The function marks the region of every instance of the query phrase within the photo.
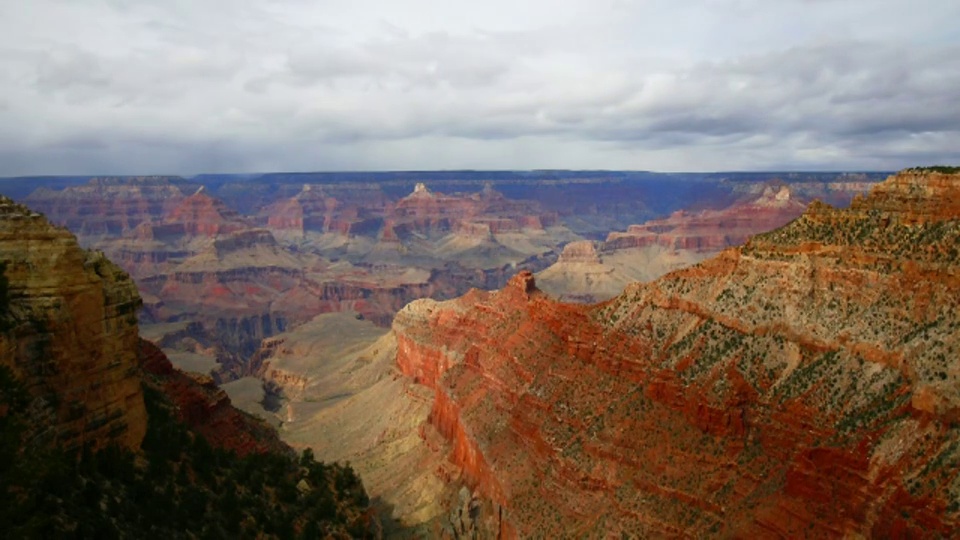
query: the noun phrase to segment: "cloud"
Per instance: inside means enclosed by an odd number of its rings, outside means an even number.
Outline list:
[[[142,0],[34,0],[0,8],[0,115],[0,175],[43,173],[184,173],[278,169],[501,168],[575,167],[682,170],[792,168],[899,168],[931,160],[960,161],[956,144],[960,113],[955,94],[960,85],[960,40],[950,24],[960,16],[960,6],[944,1],[789,0],[777,3],[746,0],[474,2],[390,1],[221,0],[150,2]]]

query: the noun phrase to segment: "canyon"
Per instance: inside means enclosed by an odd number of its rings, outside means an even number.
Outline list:
[[[452,299],[473,288],[498,289],[520,270],[547,271],[540,279],[545,289],[565,300],[594,301],[611,297],[630,281],[655,278],[670,269],[695,262],[723,247],[799,213],[793,205],[764,213],[749,209],[771,189],[788,189],[793,204],[817,197],[845,204],[879,178],[876,174],[820,174],[661,175],[653,173],[553,171],[533,172],[453,172],[413,173],[339,173],[271,174],[255,176],[203,175],[189,179],[170,177],[41,178],[6,182],[22,202],[77,235],[82,246],[101,251],[133,277],[144,303],[140,315],[144,335],[162,348],[177,366],[208,372],[221,384],[259,372],[253,359],[263,340],[298,326],[325,312],[354,312],[384,328],[389,326],[396,311],[418,298]],[[660,232],[661,241],[643,240],[649,219],[667,220],[677,232]],[[587,250],[592,242],[600,264],[570,263],[578,245]],[[737,232],[717,233],[735,221],[740,214]]]
[[[620,293],[627,284],[636,281],[651,281],[670,271],[694,264],[715,255],[726,248],[741,245],[753,235],[779,227],[800,216],[811,199],[808,191],[802,186],[792,188],[786,185],[768,184],[750,187],[763,189],[758,193],[748,192],[727,207],[694,211],[678,210],[665,217],[630,226],[624,232],[616,231],[609,233],[603,242],[580,241],[567,244],[555,264],[537,274],[538,288],[564,301],[593,302],[610,299]],[[833,193],[834,198],[841,198],[839,193]],[[798,197],[794,191],[804,194]]]
[[[938,537],[951,535],[960,519],[960,432],[957,428],[960,373],[957,368],[960,291],[957,251],[960,240],[960,175],[904,171],[881,184],[843,210],[815,202],[795,221],[700,263],[646,283],[634,283],[611,301],[588,306],[558,303],[537,288],[534,275],[521,272],[500,292],[473,291],[454,301],[419,300],[405,307],[394,320],[399,372],[433,393],[427,424],[442,435],[457,480],[482,497],[490,510],[476,521],[482,530],[505,537],[589,535],[811,537],[880,536]]]
[[[730,268],[713,262],[762,244],[763,231],[804,221],[827,201],[845,207],[880,179],[870,175],[641,175],[637,178],[590,175],[427,179],[413,173],[362,182],[327,182],[324,175],[277,175],[251,180],[228,177],[95,179],[60,189],[39,188],[23,198],[54,220],[81,231],[80,244],[101,250],[131,275],[143,298],[140,354],[169,356],[173,366],[158,362],[159,373],[177,373],[175,365],[197,373],[166,383],[173,395],[186,381],[202,390],[182,396],[180,406],[210,439],[230,430],[237,417],[219,412],[227,401],[269,422],[287,443],[327,461],[349,461],[360,472],[387,535],[397,536],[574,534],[604,531],[654,535],[735,535],[774,530],[797,535],[818,510],[797,510],[810,502],[792,491],[759,509],[760,493],[778,493],[788,477],[801,492],[822,479],[814,474],[830,419],[803,419],[784,428],[796,409],[807,414],[821,404],[804,397],[782,405],[773,386],[828,350],[778,321],[754,329],[736,321],[740,311],[775,310],[750,304],[765,295],[785,294],[775,287],[729,299],[723,318],[679,293],[648,301],[664,311],[663,320],[615,306],[686,271],[720,276]],[[763,380],[749,380],[735,368],[750,355],[788,356],[787,365],[767,366]],[[719,337],[726,360],[695,377],[689,370]],[[949,407],[941,386],[926,387],[915,401],[933,409]],[[231,448],[238,452],[261,451],[252,435]],[[823,459],[850,459],[856,475],[862,457],[825,453]],[[724,493],[720,499],[701,492],[698,478]],[[833,523],[810,529],[813,535],[837,533]],[[895,526],[914,531],[921,522],[901,519]],[[796,443],[794,429],[815,429]],[[783,307],[792,316],[809,305]],[[864,362],[872,351],[857,345]],[[697,457],[702,444],[713,457]],[[893,385],[885,370],[877,380]]]

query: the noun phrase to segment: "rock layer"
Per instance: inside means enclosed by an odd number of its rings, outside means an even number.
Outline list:
[[[138,329],[136,315],[140,302],[133,280],[100,253],[81,249],[74,236],[64,229],[51,225],[40,215],[5,198],[0,198],[0,260],[5,266],[4,278],[8,283],[0,311],[0,363],[10,367],[29,389],[38,413],[51,415],[52,432],[42,434],[44,439],[74,450],[89,444],[94,450],[115,442],[130,448],[138,447],[146,430],[146,417],[137,370],[137,351]]]
[[[609,235],[605,247],[610,250],[657,245],[667,248],[689,250],[697,252],[715,253],[725,248],[743,244],[752,235],[779,227],[801,215],[807,205],[796,198],[787,186],[769,186],[756,198],[739,202],[720,210],[704,210],[697,212],[680,210],[663,219],[653,220],[641,225],[632,225],[623,233],[616,232]]]
[[[140,224],[159,219],[171,211],[183,200],[190,189],[195,190],[200,187],[177,177],[154,177],[114,178],[94,178],[85,185],[72,187],[59,191],[42,188],[34,192],[23,201],[35,210],[48,216],[55,224],[64,226],[83,239],[93,239],[105,237],[116,237],[133,230]]]
[[[694,211],[678,210],[667,217],[628,227],[626,232],[611,232],[603,243],[573,242],[566,246],[557,263],[538,274],[538,282],[543,290],[564,301],[594,302],[614,298],[631,281],[650,281],[679,268],[697,263],[729,247],[744,244],[752,235],[781,226],[800,216],[806,206],[793,190],[808,191],[805,187],[789,187],[783,184],[769,184],[761,187],[760,193],[749,193],[726,208]],[[849,194],[848,188],[837,186],[831,193],[837,198],[844,193]]]
[[[138,346],[138,358],[144,371],[175,405],[179,420],[204,437],[215,447],[231,450],[242,456],[253,453],[268,453],[291,454],[292,450],[282,442],[272,428],[235,408],[224,390],[218,388],[211,377],[198,374],[189,374],[175,369],[160,349],[145,340],[140,340]]]
[[[960,290],[957,247],[960,243],[960,175],[904,173],[890,179],[843,211],[815,202],[800,219],[696,266],[672,273],[652,283],[631,285],[613,301],[590,307],[558,304],[536,290],[530,275],[518,276],[500,293],[473,292],[455,301],[413,303],[396,316],[397,364],[403,373],[435,391],[431,422],[451,442],[450,458],[468,482],[499,508],[495,534],[510,536],[591,536],[602,535],[755,537],[946,536],[960,523],[960,372],[957,368]]]

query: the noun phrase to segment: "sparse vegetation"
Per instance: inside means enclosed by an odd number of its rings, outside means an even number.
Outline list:
[[[954,174],[960,172],[960,166],[933,165],[935,166],[928,166],[914,167],[906,169],[907,171],[912,172],[934,172],[948,174]]]

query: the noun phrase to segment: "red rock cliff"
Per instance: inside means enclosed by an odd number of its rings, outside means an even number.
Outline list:
[[[939,537],[953,535],[960,521],[960,372],[956,366],[960,340],[960,210],[960,175],[908,174],[895,176],[844,211],[815,203],[800,219],[704,263],[628,289],[612,301],[592,307],[559,304],[538,293],[529,275],[520,276],[498,294],[474,292],[452,302],[416,302],[397,315],[398,367],[406,374],[436,389],[432,421],[452,442],[451,459],[464,470],[465,480],[503,508],[504,529],[520,536],[600,536],[621,534],[658,537]]]
[[[144,372],[175,405],[179,419],[196,432],[202,435],[214,446],[235,451],[240,455],[255,453],[273,452],[282,454],[291,452],[290,448],[280,441],[275,430],[264,423],[236,409],[224,391],[218,388],[211,377],[194,373],[189,374],[175,369],[160,349],[145,340],[140,340],[138,346],[138,357]]]
[[[786,186],[769,186],[755,198],[739,202],[720,210],[703,210],[698,212],[678,211],[666,218],[650,221],[641,225],[631,225],[626,232],[616,232],[609,234],[603,248],[610,250],[657,245],[671,249],[690,250],[698,252],[715,253],[725,248],[742,244],[752,235],[784,225],[802,214],[806,205],[799,201]]]
[[[185,197],[184,190],[196,190],[199,186],[176,177],[134,177],[130,178],[99,178],[91,180],[88,184],[57,191],[38,189],[23,201],[33,209],[48,216],[55,224],[65,226],[80,237],[84,242],[106,237],[116,237],[132,231],[139,225],[160,219],[175,208]]]

